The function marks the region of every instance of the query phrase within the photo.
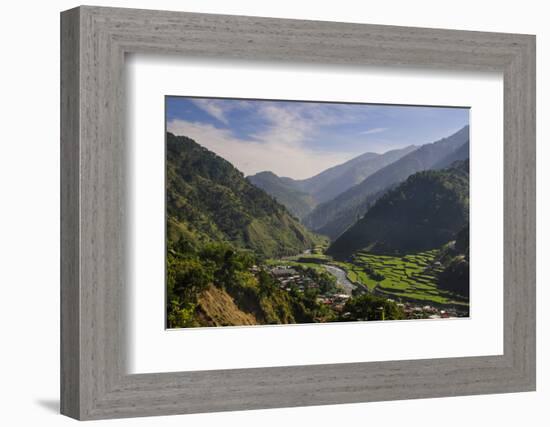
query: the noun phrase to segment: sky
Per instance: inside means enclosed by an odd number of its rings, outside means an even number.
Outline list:
[[[278,175],[299,179],[308,178],[328,168],[342,163],[366,152],[383,153],[387,151],[412,145],[421,145],[433,142],[450,135],[469,123],[469,108],[455,108],[362,104],[204,98],[178,97],[166,97],[166,127],[168,132],[189,137],[227,160],[246,175],[252,175],[261,171],[270,171]]]

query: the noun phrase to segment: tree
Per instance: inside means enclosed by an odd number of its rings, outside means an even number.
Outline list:
[[[167,276],[168,294],[169,298],[176,296],[181,302],[190,302],[194,303],[198,294],[205,289],[208,284],[212,282],[213,276],[211,271],[196,258],[178,258],[170,256],[168,258]]]
[[[393,302],[381,297],[370,294],[363,294],[363,295],[352,297],[345,304],[341,320],[351,321],[362,320],[396,320],[404,318],[404,313],[402,309]]]
[[[196,305],[192,303],[185,303],[181,302],[177,299],[174,299],[169,302],[168,308],[167,319],[169,328],[177,328],[192,327],[199,326],[195,318]]]

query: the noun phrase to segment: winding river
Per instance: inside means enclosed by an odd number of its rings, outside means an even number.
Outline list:
[[[324,264],[323,266],[337,279],[337,283],[343,287],[347,295],[352,295],[352,291],[356,288],[356,285],[349,281],[346,276],[346,272],[342,269],[338,267],[331,265]]]

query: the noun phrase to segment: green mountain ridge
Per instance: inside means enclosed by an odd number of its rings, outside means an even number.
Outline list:
[[[316,205],[316,203],[311,195],[296,189],[293,185],[281,179],[276,175],[271,172],[261,172],[247,178],[252,184],[274,197],[277,201],[283,205],[295,216],[300,219],[309,213]]]
[[[362,248],[374,253],[394,254],[419,252],[440,247],[453,239],[468,221],[469,203],[469,161],[465,160],[453,164],[451,168],[437,171],[433,170],[419,172],[412,175],[404,182],[378,199],[363,217],[336,239],[327,250],[328,254],[340,259],[346,259]]]
[[[289,214],[285,207],[245,179],[244,175],[228,162],[189,138],[168,133],[166,143],[167,156],[166,171],[167,235],[168,241],[191,247],[198,247],[208,242],[227,242],[237,247],[254,250],[258,254],[265,257],[280,256],[298,253],[313,246],[319,239]]]

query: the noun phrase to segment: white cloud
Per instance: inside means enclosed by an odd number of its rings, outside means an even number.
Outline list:
[[[364,135],[375,134],[383,132],[387,130],[388,130],[388,128],[380,127],[376,128],[374,128],[360,132],[360,134]]]
[[[266,143],[291,144],[302,144],[306,137],[313,132],[317,124],[312,121],[305,119],[298,108],[282,108],[273,103],[268,103],[259,106],[257,113],[271,124],[266,129],[253,135],[253,138]]]
[[[354,157],[354,153],[338,153],[314,151],[300,143],[311,129],[312,125],[301,121],[295,113],[282,109],[262,107],[272,120],[272,125],[266,131],[253,136],[250,140],[236,138],[229,129],[220,129],[209,124],[195,123],[177,119],[168,122],[167,130],[177,135],[184,135],[193,139],[197,142],[230,162],[247,176],[265,170],[271,171],[280,176],[287,176],[297,179],[308,178],[328,168],[344,162]]]
[[[213,99],[206,99],[203,98],[199,99],[192,99],[192,102],[199,108],[218,120],[227,125],[229,123],[228,119],[226,115],[227,113],[227,109],[224,109],[222,105],[225,105]]]

